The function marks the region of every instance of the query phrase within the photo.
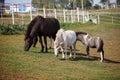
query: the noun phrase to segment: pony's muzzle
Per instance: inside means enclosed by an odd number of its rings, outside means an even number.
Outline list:
[[[24,51],[28,51],[28,49],[24,49]]]

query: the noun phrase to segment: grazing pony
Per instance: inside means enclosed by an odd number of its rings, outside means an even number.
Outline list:
[[[104,55],[103,44],[104,46],[103,40],[99,37],[93,37],[88,34],[84,32],[76,32],[77,40],[81,41],[81,44],[82,42],[84,46],[85,44],[87,55],[88,58],[89,56],[89,48],[97,48],[97,52],[100,52],[101,58],[100,62],[102,62],[104,59]]]
[[[46,53],[48,51],[47,46],[47,42],[46,37],[48,37],[46,36],[51,37],[55,40],[56,34],[59,29],[60,29],[60,25],[58,20],[54,18],[44,18],[41,16],[36,16],[30,23],[27,27],[27,28],[26,32],[25,37],[24,41],[25,40],[24,50],[27,51],[29,50],[33,43],[34,39],[37,35],[39,36],[40,40],[39,40],[41,44],[41,49],[42,47],[41,52],[45,51],[44,50],[44,48],[42,40],[42,35],[44,38],[45,47],[46,51],[45,49]]]
[[[70,53],[70,57],[72,57],[72,44],[74,47],[74,59],[75,57],[76,51],[75,53],[76,47],[76,35],[74,31],[70,30],[64,31],[63,29],[59,29],[56,35],[56,38],[54,44],[54,52],[55,56],[58,56],[58,52],[61,47],[62,54],[62,58],[65,58],[64,52],[65,50],[66,58],[67,60],[67,47],[70,47],[71,52]]]

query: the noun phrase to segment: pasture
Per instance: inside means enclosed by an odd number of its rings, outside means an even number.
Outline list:
[[[61,59],[61,55],[60,53],[57,59],[54,55],[53,49],[49,49],[48,52],[49,53],[41,53],[40,50],[40,45],[38,42],[36,48],[31,47],[29,51],[27,52],[24,51],[24,36],[23,34],[19,35],[0,35],[0,80],[120,80],[120,26],[112,25],[106,25],[102,24],[98,25],[92,24],[80,24],[76,23],[72,24],[62,23],[61,26],[63,28],[66,30],[70,29],[76,31],[83,31],[88,33],[94,36],[98,36],[102,38],[104,41],[105,60],[102,64],[100,61],[100,56],[96,49],[90,49],[90,59],[86,59],[88,58],[84,55],[86,54],[85,47],[79,42],[77,42],[77,52],[76,59],[72,59],[64,60]],[[48,40],[48,46],[49,44],[49,38]]]

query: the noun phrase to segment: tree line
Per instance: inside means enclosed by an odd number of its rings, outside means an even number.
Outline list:
[[[32,0],[32,5],[37,8],[44,8],[42,7],[49,8],[62,8],[73,9],[77,7],[81,8],[82,6],[82,2],[81,4],[82,1],[80,0]],[[83,5],[85,9],[86,7],[87,9],[92,7],[93,3],[93,0],[83,0]]]
[[[93,5],[94,3],[94,1],[92,0],[32,0],[32,5],[37,8],[59,8],[70,9],[74,9],[78,7],[80,8],[84,7],[82,8],[87,9],[96,8],[96,9],[100,7],[98,4]],[[108,2],[110,2],[110,0],[100,0],[99,4],[100,3],[104,5]],[[120,5],[120,0],[116,0],[117,4]]]

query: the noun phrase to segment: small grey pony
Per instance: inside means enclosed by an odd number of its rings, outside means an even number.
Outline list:
[[[84,32],[76,32],[76,37],[77,39],[76,40],[80,41],[86,48],[87,56],[89,59],[89,48],[97,48],[97,52],[100,52],[101,58],[100,62],[103,62],[104,58],[104,52],[103,47],[104,43],[102,39],[99,37],[94,37],[89,35],[88,33]]]

